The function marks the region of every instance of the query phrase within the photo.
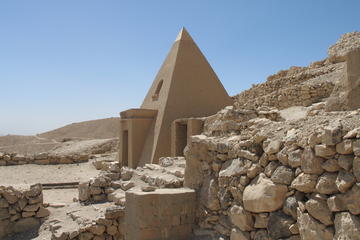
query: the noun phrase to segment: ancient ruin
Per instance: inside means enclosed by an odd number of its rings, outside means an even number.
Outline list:
[[[213,71],[184,28],[180,33],[146,97],[140,109],[132,109],[122,112],[119,129],[113,127],[115,134],[120,133],[120,140],[114,139],[114,132],[106,133],[104,125],[118,123],[119,119],[103,120],[72,125],[46,133],[28,137],[10,136],[0,137],[0,239],[67,240],[237,240],[360,240],[360,32],[345,33],[337,43],[329,48],[328,57],[304,67],[292,67],[272,75],[263,83],[255,85],[230,99]],[[91,135],[82,130],[91,127]]]
[[[172,156],[181,156],[183,150],[187,143],[187,139],[192,135],[201,133],[201,123],[196,122],[196,120],[189,120],[189,127],[186,121],[182,123],[178,122],[171,127],[173,121],[180,118],[192,118],[203,117],[211,115],[228,105],[232,105],[232,101],[213,70],[185,28],[183,28],[178,35],[158,73],[142,104],[140,109],[131,109],[121,112],[120,117],[119,160],[122,166],[128,166],[134,168],[138,166],[143,166],[147,163],[158,163],[160,157]]]

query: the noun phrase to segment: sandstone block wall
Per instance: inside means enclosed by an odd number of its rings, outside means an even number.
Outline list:
[[[35,228],[39,227],[43,219],[49,215],[49,211],[44,207],[43,202],[42,186],[39,184],[31,186],[29,190],[18,190],[12,187],[8,187],[0,186],[0,239],[5,236],[14,233],[26,231]]]
[[[125,239],[150,240],[181,240],[190,239],[192,235],[192,231],[195,215],[196,196],[193,190],[180,188],[182,189],[159,189],[154,192],[126,192],[126,208],[125,212],[126,232]]]
[[[90,156],[86,154],[76,154],[63,156],[61,155],[53,155],[46,153],[42,153],[31,155],[27,155],[12,153],[8,153],[0,152],[0,166],[16,165],[31,164],[45,165],[50,164],[70,164],[77,163],[86,162],[89,160]]]
[[[241,136],[219,137],[195,136],[190,144],[186,153],[187,165],[184,185],[197,190],[200,206],[197,212],[197,223],[199,228],[213,231],[216,235],[226,239],[259,239],[304,239],[308,240],[317,239],[360,239],[360,127],[345,132],[340,124],[333,124],[314,132],[305,138],[297,140],[293,136],[289,135],[281,139],[271,138],[271,136],[255,136],[249,140]]]

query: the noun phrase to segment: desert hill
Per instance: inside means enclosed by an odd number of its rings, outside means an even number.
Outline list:
[[[65,126],[54,130],[39,134],[37,136],[42,138],[60,140],[68,138],[93,139],[101,139],[112,138],[117,137],[118,133],[118,122],[119,118],[112,117],[114,118],[109,118],[93,120],[74,123]]]
[[[46,152],[64,147],[64,143],[65,141],[68,148],[73,142],[79,150],[83,148],[79,147],[83,141],[85,146],[89,145],[89,140],[99,140],[98,144],[103,145],[104,143],[103,139],[112,139],[117,137],[118,131],[118,118],[107,118],[103,119],[93,120],[83,122],[73,123],[57,129],[32,136],[12,135],[0,136],[0,152],[5,152],[27,154],[32,154],[42,152]],[[97,145],[96,141],[90,141],[93,145]],[[91,146],[91,148],[96,148],[96,146]]]

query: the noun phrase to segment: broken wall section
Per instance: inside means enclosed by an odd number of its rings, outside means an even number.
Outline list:
[[[22,232],[38,228],[43,219],[49,215],[49,210],[44,207],[43,203],[43,199],[42,188],[41,184],[37,184],[32,186],[27,190],[18,190],[12,187],[0,186],[0,239],[10,234]]]
[[[154,192],[126,192],[126,199],[125,217],[126,227],[126,234],[125,239],[150,240],[176,240],[191,239],[193,226],[195,215],[195,207],[196,199],[194,190],[181,188],[182,189],[159,189]]]

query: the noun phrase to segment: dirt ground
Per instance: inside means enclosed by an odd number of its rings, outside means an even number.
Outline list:
[[[10,166],[0,166],[0,185],[10,185],[16,187],[21,187],[37,183],[60,183],[69,182],[86,181],[95,176],[99,173],[92,164],[92,159],[88,162],[76,164],[45,165],[37,165],[33,164]]]

